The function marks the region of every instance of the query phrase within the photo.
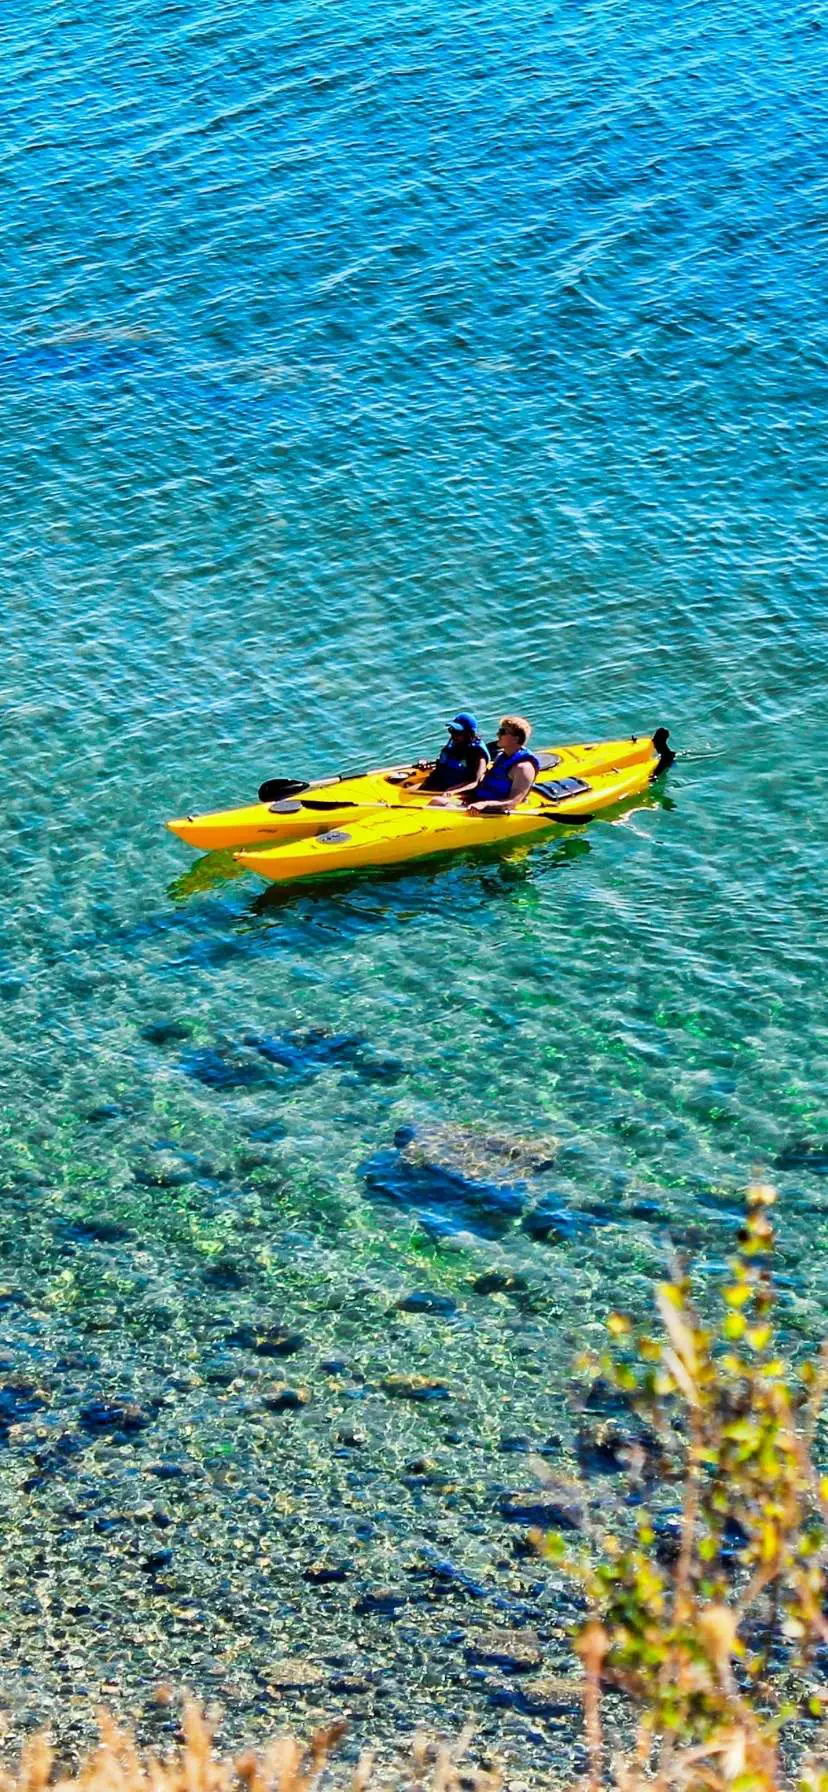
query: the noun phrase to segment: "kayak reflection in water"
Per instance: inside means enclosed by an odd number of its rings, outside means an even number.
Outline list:
[[[476,790],[489,762],[489,753],[480,738],[476,718],[470,712],[460,712],[447,724],[449,739],[435,762],[425,762],[429,768],[427,777],[415,785],[420,791],[459,794]]]
[[[502,718],[497,735],[498,750],[497,755],[471,793],[464,798],[468,813],[474,815],[511,811],[524,801],[534,783],[540,767],[537,757],[527,749],[526,745],[531,733],[531,725],[523,716],[507,715]]]

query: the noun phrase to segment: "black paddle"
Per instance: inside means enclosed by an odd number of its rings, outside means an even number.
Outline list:
[[[294,800],[285,792],[286,800],[279,800],[272,805],[275,812],[289,814],[310,811],[328,812],[351,808],[377,810],[396,807],[380,801],[364,802],[357,799],[317,799],[300,795]],[[561,803],[571,796],[587,792],[591,787],[581,779],[575,777],[556,781],[554,786],[534,784],[532,790],[549,805]],[[499,806],[487,809],[484,805],[481,814],[497,815],[501,813]],[[407,811],[420,805],[406,805]],[[566,815],[554,819],[567,820]],[[313,788],[309,784],[304,789]],[[571,818],[578,821],[581,817]]]
[[[260,786],[258,792],[259,800],[264,803],[297,796],[302,792],[370,775],[376,772],[376,768],[369,768],[369,772],[359,771],[345,771],[311,781],[279,777],[266,780]],[[408,774],[416,769],[413,765],[383,768],[383,775],[395,774]],[[347,802],[337,803],[332,801],[318,806],[338,807],[356,806]]]
[[[264,781],[259,787],[258,794],[260,802],[268,802],[294,796],[311,787],[309,781],[281,777],[276,777]]]

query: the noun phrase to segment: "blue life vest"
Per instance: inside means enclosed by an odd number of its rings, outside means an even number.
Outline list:
[[[423,790],[446,791],[471,781],[477,774],[481,755],[488,764],[489,753],[477,735],[470,737],[451,737],[441,751],[434,767],[420,786]]]
[[[499,753],[475,790],[468,795],[468,801],[476,803],[482,801],[508,801],[512,795],[511,774],[520,763],[530,763],[534,768],[536,775],[541,767],[536,755],[522,747],[510,755]]]

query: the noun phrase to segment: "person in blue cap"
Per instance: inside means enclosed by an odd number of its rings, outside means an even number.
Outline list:
[[[449,738],[435,762],[428,762],[427,777],[416,786],[422,791],[459,793],[474,791],[489,764],[489,754],[480,737],[476,718],[470,712],[459,712],[447,725]]]

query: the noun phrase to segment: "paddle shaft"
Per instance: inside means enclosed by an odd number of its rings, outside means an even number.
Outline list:
[[[374,775],[388,776],[394,774],[412,773],[416,768],[412,765],[397,765],[383,768],[373,768],[341,772],[312,780],[284,777],[276,777],[265,781],[259,786],[259,801],[267,801],[293,795],[298,796],[305,791],[324,788],[353,779]]]
[[[424,810],[432,806],[430,802],[425,801],[396,804],[381,801],[369,802],[362,802],[352,799],[346,799],[340,802],[334,800],[316,803],[297,796],[297,803],[302,809],[318,813],[329,812],[333,816],[340,811],[351,808],[366,812],[402,814],[409,813],[413,810]],[[454,809],[452,805],[437,805],[440,809],[459,814],[468,813],[468,809],[462,808]],[[500,809],[491,808],[483,813],[494,819],[507,812]],[[546,799],[543,813],[547,814],[553,806],[551,799]],[[549,819],[565,821],[567,816],[552,815]],[[575,822],[582,817],[571,817]]]

